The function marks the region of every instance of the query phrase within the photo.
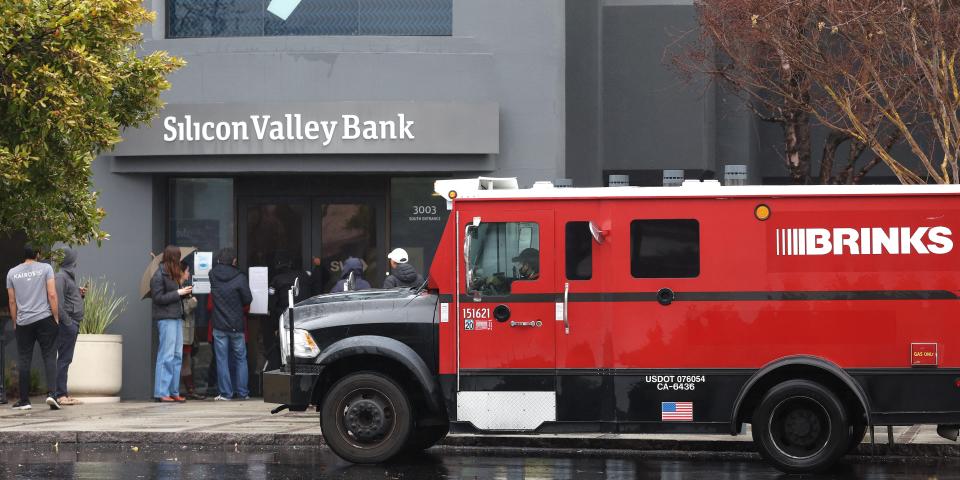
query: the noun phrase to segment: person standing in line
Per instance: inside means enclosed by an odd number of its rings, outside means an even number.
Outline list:
[[[295,304],[310,295],[310,282],[313,278],[311,274],[293,269],[293,263],[287,254],[279,252],[276,256],[275,274],[269,285],[269,316],[262,330],[263,334],[262,338],[266,360],[266,369],[270,370],[281,367],[281,351],[278,334],[279,326],[279,319],[288,308],[288,292],[298,280],[299,290],[293,299]],[[320,280],[319,276],[315,279]]]
[[[180,371],[182,366],[183,324],[184,311],[183,300],[192,294],[192,286],[180,287],[185,278],[181,265],[181,253],[179,247],[168,245],[163,251],[161,264],[151,279],[152,317],[157,323],[159,342],[155,372],[154,396],[157,402],[185,402],[186,398],[179,395]]]
[[[390,271],[382,286],[385,289],[401,287],[418,287],[424,283],[424,279],[416,270],[413,266],[408,263],[409,259],[407,252],[402,248],[396,248],[387,255],[390,266]]]
[[[191,400],[202,400],[206,398],[205,396],[196,392],[192,366],[192,353],[196,329],[196,313],[198,304],[198,300],[195,296],[191,295],[183,300],[184,317],[183,322],[183,332],[182,361],[180,373],[180,378],[187,394],[187,398]],[[183,277],[188,280],[190,276],[189,264],[181,262],[181,267],[184,273]]]
[[[363,272],[363,264],[359,258],[353,257],[349,257],[342,263],[342,273],[341,277],[332,289],[330,293],[348,291],[371,289],[371,285],[366,280],[362,278]]]
[[[64,257],[60,265],[60,269],[55,276],[55,283],[58,296],[59,314],[59,330],[57,346],[57,384],[55,394],[55,398],[60,405],[78,405],[79,401],[69,396],[67,388],[69,368],[72,362],[80,325],[84,316],[84,298],[86,291],[86,287],[78,287],[76,282],[77,252],[67,247],[64,251]]]
[[[19,400],[12,408],[20,410],[30,410],[32,406],[29,398],[31,365],[35,343],[39,343],[44,364],[48,393],[46,402],[53,411],[61,408],[55,397],[57,374],[57,364],[56,353],[59,318],[59,309],[53,269],[49,264],[37,262],[39,250],[27,244],[24,248],[24,262],[8,271],[6,279],[10,313],[13,323],[19,359],[18,365],[19,375]]]
[[[252,296],[247,279],[238,269],[236,252],[231,248],[224,248],[218,254],[216,264],[210,273],[211,295],[213,306],[213,328],[214,350],[216,357],[219,395],[213,400],[220,401],[228,401],[233,399],[234,395],[241,400],[249,399],[247,356],[244,332],[244,307],[252,303]],[[235,370],[231,377],[230,366]]]

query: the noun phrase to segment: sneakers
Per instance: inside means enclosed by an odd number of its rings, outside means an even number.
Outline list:
[[[53,396],[48,396],[45,403],[49,406],[51,410],[59,410],[62,408],[61,406]]]
[[[250,396],[248,395],[243,395],[245,396],[240,396],[236,397],[236,400],[242,401],[246,401],[250,399]]]
[[[12,409],[23,410],[28,410],[32,409],[32,406],[30,402],[28,402],[18,401],[17,403],[13,405]]]
[[[215,400],[213,401],[232,401],[232,399],[227,397],[221,396],[223,395],[219,395],[213,399]]]

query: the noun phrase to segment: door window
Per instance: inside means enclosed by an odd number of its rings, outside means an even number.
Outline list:
[[[568,222],[565,227],[565,268],[567,280],[588,280],[592,278],[593,240],[589,226],[589,222],[583,221],[577,221],[573,222]]]
[[[631,272],[634,278],[681,278],[698,277],[700,269],[699,222],[693,219],[660,219],[658,220],[635,220],[631,222]]]
[[[488,295],[508,295],[514,281],[533,281],[539,279],[540,271],[540,240],[538,224],[530,222],[492,222],[482,224],[469,230],[470,240],[467,261],[468,290]]]

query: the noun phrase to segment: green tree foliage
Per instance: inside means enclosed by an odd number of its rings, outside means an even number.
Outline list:
[[[32,242],[48,246],[58,242],[84,244],[91,240],[99,242],[110,237],[99,226],[106,212],[97,207],[97,192],[93,191],[91,165],[96,156],[119,142],[121,129],[147,122],[163,106],[158,95],[170,86],[165,76],[183,65],[183,61],[161,51],[145,54],[139,49],[143,38],[136,26],[154,21],[155,13],[143,9],[140,0],[0,0],[0,231],[23,231]]]

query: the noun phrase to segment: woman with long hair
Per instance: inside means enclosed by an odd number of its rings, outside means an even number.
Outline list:
[[[192,294],[192,287],[180,287],[185,278],[185,273],[181,266],[181,255],[179,247],[168,245],[164,250],[159,268],[152,278],[150,283],[152,300],[152,318],[156,321],[159,334],[159,342],[155,373],[154,398],[159,402],[185,402],[186,399],[179,394],[180,372],[182,364],[183,326],[184,310],[182,300]]]

